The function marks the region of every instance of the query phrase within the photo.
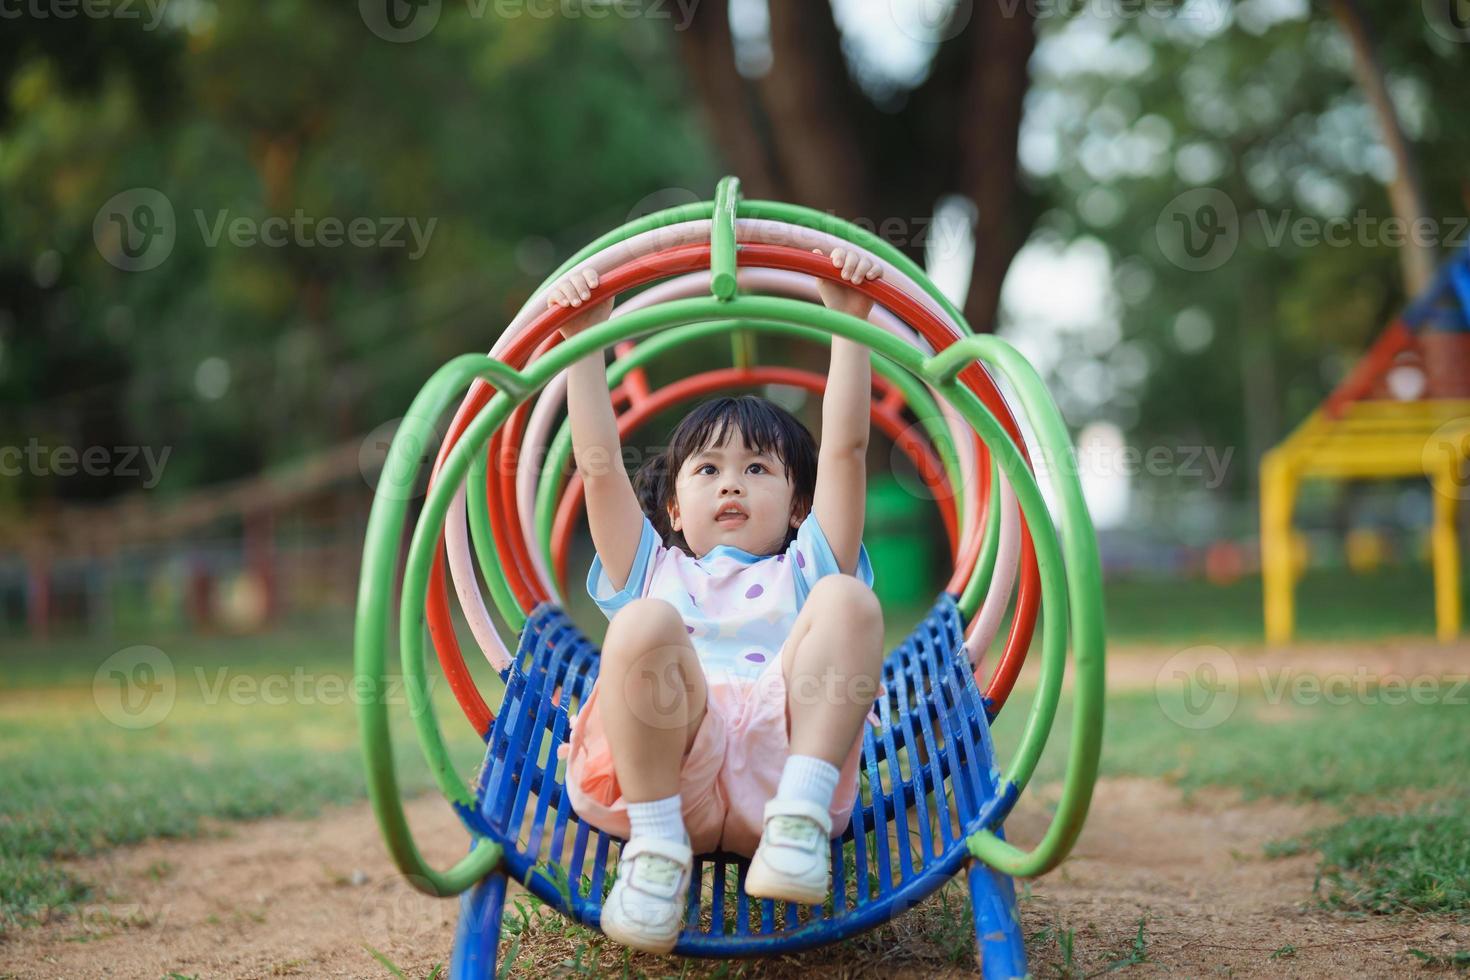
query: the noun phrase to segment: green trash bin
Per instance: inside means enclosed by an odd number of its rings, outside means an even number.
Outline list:
[[[931,502],[910,492],[891,473],[870,476],[867,493],[864,541],[874,569],[874,591],[885,606],[910,607],[927,605],[937,593],[939,586],[935,574],[935,532]]]

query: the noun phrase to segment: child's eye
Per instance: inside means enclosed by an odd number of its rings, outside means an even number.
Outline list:
[[[717,469],[712,463],[706,463],[699,466],[695,471],[697,475],[713,475],[717,473]]]
[[[747,471],[753,473],[759,473],[767,471],[763,463],[752,463],[747,467]]]

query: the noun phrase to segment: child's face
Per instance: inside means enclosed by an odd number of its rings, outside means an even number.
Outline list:
[[[796,527],[802,517],[793,512],[793,492],[785,466],[777,457],[751,449],[737,430],[725,438],[723,445],[711,444],[686,458],[675,478],[675,499],[670,508],[671,523],[675,531],[681,531],[693,554],[701,557],[722,543],[758,555],[773,555],[782,548],[789,528]]]

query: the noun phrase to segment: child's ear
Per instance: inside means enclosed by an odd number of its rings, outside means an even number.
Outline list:
[[[668,505],[667,510],[672,531],[677,532],[681,531],[679,508],[676,500],[672,500]]]
[[[790,526],[793,528],[798,528],[806,516],[808,510],[800,505],[794,504],[792,509],[792,513],[790,519]]]

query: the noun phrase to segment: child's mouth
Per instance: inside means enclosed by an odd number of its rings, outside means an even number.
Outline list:
[[[736,507],[727,507],[720,510],[717,514],[715,519],[717,524],[732,526],[738,526],[744,523],[748,519],[748,515],[743,511]]]

